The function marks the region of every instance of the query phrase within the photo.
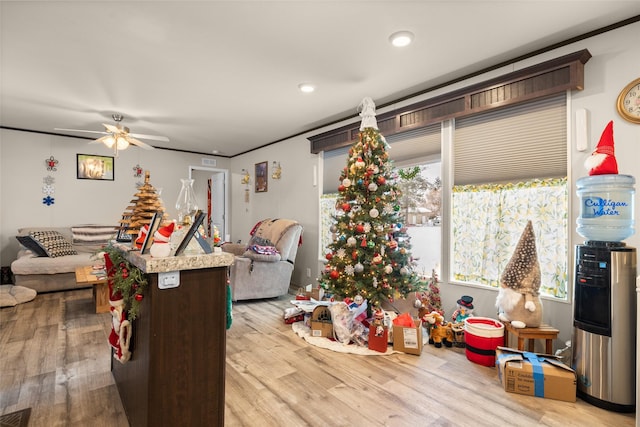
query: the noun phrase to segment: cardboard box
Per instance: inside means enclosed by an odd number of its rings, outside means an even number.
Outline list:
[[[393,350],[411,354],[420,355],[423,347],[423,340],[421,322],[419,319],[413,319],[414,321],[415,327],[406,327],[393,325],[392,329],[393,333]]]
[[[576,372],[560,361],[558,357],[551,355],[532,353],[504,347],[498,347],[496,351],[496,362],[498,366],[500,379],[505,391],[520,394],[572,402],[576,401]]]
[[[331,317],[331,313],[328,306],[318,306],[313,309],[310,322],[311,330],[311,335],[314,337],[333,337],[333,326]]]

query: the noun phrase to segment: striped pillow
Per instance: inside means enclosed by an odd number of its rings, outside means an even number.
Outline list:
[[[106,244],[111,240],[115,238],[117,227],[104,225],[89,224],[87,225],[80,225],[71,227],[73,239],[73,244],[82,246],[85,245],[101,245]]]

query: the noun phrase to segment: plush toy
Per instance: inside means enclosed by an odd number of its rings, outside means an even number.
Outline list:
[[[538,327],[542,322],[542,304],[539,294],[539,290],[541,279],[540,267],[538,261],[535,242],[535,238],[531,221],[529,221],[517,245],[514,253],[500,279],[500,287],[496,302],[496,306],[499,311],[498,316],[501,321],[511,322],[512,326],[517,328],[532,327]]]
[[[585,160],[585,166],[589,171],[589,175],[618,174],[618,167],[614,151],[613,128],[613,121],[610,121],[603,132],[596,148],[589,157]]]
[[[429,344],[433,344],[437,348],[441,348],[443,344],[447,347],[452,347],[453,339],[453,333],[451,324],[445,324],[444,317],[436,311],[427,314],[422,317],[422,321],[429,324]]]
[[[175,222],[171,222],[166,226],[160,227],[154,234],[153,242],[150,249],[150,253],[152,257],[160,258],[161,257],[168,257],[171,252],[170,238],[174,230]]]
[[[473,316],[473,310],[474,308],[473,303],[473,299],[471,296],[463,295],[457,302],[457,309],[453,313],[451,318],[452,322],[457,324],[462,323],[468,317]]]

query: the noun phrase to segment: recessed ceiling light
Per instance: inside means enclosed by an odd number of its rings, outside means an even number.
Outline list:
[[[399,31],[394,33],[389,37],[389,41],[396,47],[403,47],[408,45],[413,41],[414,34],[408,31]]]
[[[304,93],[310,93],[315,91],[315,86],[310,83],[302,83],[298,85],[299,90]]]

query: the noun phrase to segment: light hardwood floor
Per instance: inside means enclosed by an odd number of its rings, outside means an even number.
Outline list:
[[[398,354],[387,356],[361,356],[338,353],[310,346],[281,321],[283,309],[289,306],[289,296],[258,302],[242,302],[234,304],[234,321],[227,338],[226,402],[226,426],[540,426],[634,426],[634,415],[606,411],[581,401],[570,403],[506,393],[499,384],[496,369],[477,365],[467,360],[462,349],[436,348],[427,344],[421,356]],[[127,426],[127,420],[110,372],[110,355],[106,340],[110,326],[110,314],[94,314],[90,289],[38,295],[31,303],[0,310],[0,415],[28,407],[32,408],[30,426]]]

